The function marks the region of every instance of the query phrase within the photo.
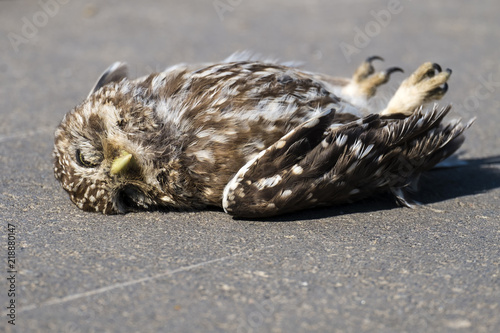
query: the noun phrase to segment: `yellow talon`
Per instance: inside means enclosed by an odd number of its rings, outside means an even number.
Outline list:
[[[126,151],[121,151],[121,152],[120,156],[115,159],[112,163],[111,168],[111,174],[114,175],[119,174],[130,162],[133,156],[132,154]]]

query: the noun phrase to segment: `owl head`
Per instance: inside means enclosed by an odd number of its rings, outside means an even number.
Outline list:
[[[176,177],[168,166],[176,163],[175,154],[162,140],[158,133],[160,125],[151,108],[142,100],[137,100],[137,92],[132,90],[130,82],[126,77],[127,67],[122,63],[115,63],[103,73],[85,101],[66,115],[55,132],[54,169],[56,179],[60,181],[74,203],[80,208],[87,211],[95,211],[110,214],[176,204],[174,199],[165,183]]]

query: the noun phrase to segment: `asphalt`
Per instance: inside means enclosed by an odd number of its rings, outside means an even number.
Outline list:
[[[349,77],[360,61],[374,54],[386,58],[378,67],[401,66],[408,73],[427,60],[453,69],[449,91],[442,103],[453,103],[455,116],[466,119],[477,118],[461,150],[461,159],[480,159],[500,155],[500,26],[498,1],[365,1],[234,1],[69,1],[57,0],[27,1],[0,0],[0,212],[1,230],[0,331],[13,332],[500,332],[500,166],[477,165],[432,171],[425,176],[418,198],[426,205],[416,209],[398,208],[390,197],[380,197],[341,207],[306,211],[266,221],[236,220],[218,210],[195,212],[145,212],[113,217],[78,211],[53,177],[51,155],[54,129],[67,111],[84,99],[100,72],[115,60],[128,61],[134,77],[181,62],[219,61],[234,51],[247,49],[284,60],[299,60],[305,69]],[[15,243],[15,273],[8,273],[9,239]],[[15,300],[15,325],[8,324],[9,303]],[[387,97],[404,75],[394,74],[392,86],[384,90]],[[9,237],[8,225],[16,226]],[[7,296],[14,287],[15,297]]]

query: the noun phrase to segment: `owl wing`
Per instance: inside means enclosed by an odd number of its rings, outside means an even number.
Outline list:
[[[300,125],[243,166],[229,182],[223,191],[223,207],[226,212],[234,216],[255,218],[276,215],[321,205],[330,205],[348,202],[360,199],[380,190],[391,190],[401,203],[406,204],[404,189],[412,184],[421,172],[431,168],[459,148],[463,140],[462,132],[471,124],[463,125],[458,121],[443,126],[441,122],[451,108],[435,109],[427,111],[418,110],[411,116],[404,119],[384,120],[378,115],[374,114],[344,125],[331,126],[334,112],[327,112]]]
[[[301,162],[307,154],[320,144],[324,137],[324,133],[331,124],[335,111],[329,110],[316,117],[311,119],[295,128],[275,143],[261,152],[242,167],[225,187],[223,194],[223,208],[229,214],[242,217],[254,217],[271,216],[288,211],[298,203],[308,194],[303,191],[297,191],[297,187],[303,186],[307,179],[302,176],[304,169]],[[308,171],[313,170],[308,167]]]

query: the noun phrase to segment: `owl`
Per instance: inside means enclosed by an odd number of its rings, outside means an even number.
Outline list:
[[[55,176],[76,206],[83,210],[112,214],[143,210],[194,210],[215,206],[236,217],[249,218],[267,217],[315,207],[344,204],[383,192],[391,192],[401,204],[412,207],[414,203],[407,195],[415,187],[421,174],[454,153],[464,141],[463,133],[470,125],[459,120],[444,121],[451,107],[425,106],[446,94],[451,70],[442,70],[438,64],[426,62],[404,80],[386,105],[377,109],[372,102],[378,87],[387,82],[393,73],[403,71],[396,66],[377,72],[372,64],[381,57],[370,57],[359,66],[351,78],[338,78],[302,70],[291,64],[281,64],[272,60],[244,57],[240,54],[232,56],[220,63],[193,66],[182,64],[171,67],[162,72],[135,79],[128,78],[126,65],[117,61],[102,74],[86,99],[65,116],[55,132],[54,165]]]

